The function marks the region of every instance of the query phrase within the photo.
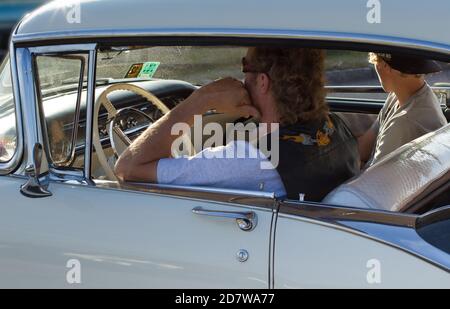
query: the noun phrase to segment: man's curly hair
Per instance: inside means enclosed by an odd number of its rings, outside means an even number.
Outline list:
[[[288,48],[256,47],[252,55],[252,65],[260,72],[266,72],[269,76],[271,80],[271,90],[275,100],[277,101],[277,109],[281,125],[288,125],[300,122],[304,122],[324,119],[329,111],[325,100],[326,92],[325,88],[324,65],[325,54],[322,50],[303,48]]]

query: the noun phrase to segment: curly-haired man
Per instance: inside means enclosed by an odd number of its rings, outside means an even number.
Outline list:
[[[318,201],[339,184],[358,173],[359,169],[359,158],[357,142],[340,119],[329,113],[325,101],[324,76],[324,52],[320,50],[297,48],[272,48],[258,47],[248,49],[246,56],[242,60],[242,68],[245,75],[245,83],[229,78],[220,80],[200,88],[184,101],[150,127],[128,148],[118,160],[115,170],[119,179],[147,181],[169,184],[212,186],[226,188],[273,192],[278,196],[286,196],[292,199],[303,199],[313,201]],[[245,141],[233,141],[224,146],[205,149],[194,157],[171,159],[170,156],[172,143],[176,137],[170,135],[171,127],[178,122],[193,123],[194,115],[201,115],[210,110],[242,116],[253,116],[258,119],[260,124],[266,124],[271,128],[279,126],[279,138],[279,164],[272,169],[262,169],[260,163],[269,159],[260,149]],[[210,153],[235,152],[239,147],[243,147],[245,152],[258,153],[256,157],[249,156],[245,158],[219,158]]]

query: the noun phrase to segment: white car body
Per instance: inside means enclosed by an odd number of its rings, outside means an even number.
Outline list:
[[[33,163],[33,144],[44,142],[35,100],[32,54],[82,50],[89,54],[89,75],[94,72],[96,44],[98,40],[145,38],[157,40],[169,37],[201,39],[212,37],[219,41],[254,39],[286,39],[345,44],[353,43],[413,49],[419,52],[428,52],[450,57],[450,32],[442,30],[448,28],[449,0],[382,2],[381,24],[372,24],[367,21],[368,8],[365,1],[272,1],[250,0],[242,2],[193,0],[189,1],[106,0],[102,1],[73,1],[55,1],[26,16],[13,33],[10,50],[18,128],[18,150],[8,163],[0,163],[0,181],[0,288],[19,287],[57,288],[61,287],[106,288],[124,287],[173,288],[450,288],[450,255],[425,241],[417,232],[415,224],[426,216],[374,209],[276,200],[273,194],[220,189],[179,187],[156,185],[143,186],[139,191],[105,181],[93,185],[89,178],[80,182],[76,173],[50,176],[48,188],[52,195],[44,198],[31,198],[23,195],[19,189],[28,179],[24,169]],[[226,212],[251,212],[258,218],[252,231],[242,231],[232,218],[197,215],[193,210],[199,209]],[[70,281],[72,270],[80,265],[81,283]],[[93,86],[88,87],[88,104],[94,103]],[[238,260],[241,249],[249,253],[246,261]],[[450,158],[449,149],[438,153],[445,158]],[[88,163],[83,176],[90,173]],[[44,158],[42,170],[47,172]],[[421,23],[415,22],[419,15]]]

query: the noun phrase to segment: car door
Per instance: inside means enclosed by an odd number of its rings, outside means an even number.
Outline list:
[[[33,199],[23,196],[18,189],[25,180],[12,177],[8,179],[0,178],[3,201],[0,205],[0,287],[62,287],[77,286],[78,279],[82,288],[135,287],[160,288],[268,288],[269,243],[272,215],[270,198],[252,198],[226,193],[209,193],[216,201],[212,200],[166,194],[127,190],[57,182],[51,182],[48,188],[52,193],[51,197]],[[253,231],[245,231],[238,227],[235,216],[251,215],[255,218]],[[228,201],[233,199],[251,200],[258,207]],[[74,271],[81,270],[77,275]]]
[[[56,157],[54,150],[60,143],[51,144],[52,113],[46,110],[47,102],[43,102],[42,79],[40,75],[46,70],[36,70],[40,63],[56,62],[50,68],[81,68],[77,74],[78,96],[74,103],[73,113],[78,112],[82,93],[87,93],[87,111],[93,104],[95,82],[91,79],[84,80],[83,68],[87,65],[89,76],[93,76],[95,65],[95,45],[62,46],[28,49],[18,48],[18,71],[13,67],[13,73],[19,76],[14,82],[23,112],[18,118],[23,119],[25,149],[21,164],[14,173],[0,177],[0,287],[91,287],[216,288],[269,288],[269,253],[274,202],[273,195],[265,193],[191,188],[154,188],[139,186],[120,186],[114,182],[90,181],[90,165],[84,165],[88,159],[81,160],[82,166],[65,166],[64,156]],[[68,104],[65,96],[58,93],[56,99],[59,104]],[[67,123],[76,122],[76,117],[69,115]],[[92,146],[88,137],[84,142]],[[49,72],[48,76],[52,78],[56,75]],[[67,145],[59,149],[71,149]],[[73,152],[67,151],[66,155],[71,156]],[[89,154],[91,146],[84,151]],[[89,87],[83,90],[86,81]]]
[[[274,274],[275,288],[450,288],[450,276],[446,267],[439,265],[438,261],[448,261],[448,254],[432,246],[419,236],[413,227],[416,217],[408,215],[349,208],[327,206],[314,203],[286,201],[280,207],[276,230]],[[424,257],[433,255],[434,261]]]

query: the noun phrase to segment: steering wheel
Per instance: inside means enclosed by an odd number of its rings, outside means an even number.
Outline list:
[[[154,122],[148,115],[138,110],[131,108],[125,108],[118,111],[116,109],[108,98],[108,93],[109,94],[115,91],[130,91],[141,96],[161,111],[163,115],[169,112],[170,110],[163,102],[150,92],[136,85],[132,84],[119,83],[108,87],[97,99],[94,106],[93,133],[93,145],[97,155],[98,160],[109,180],[117,180],[112,167],[109,163],[101,144],[98,121],[100,108],[103,104],[108,114],[108,118],[107,122],[110,122],[108,133],[109,137],[114,153],[117,157],[120,156],[131,143],[131,141],[128,137],[116,123],[119,115],[126,111],[132,111],[141,115],[146,118],[151,122]],[[184,155],[194,155],[194,149],[189,137],[185,135],[182,138],[183,143],[186,147],[183,151],[177,150],[172,150],[172,155],[176,157]]]

